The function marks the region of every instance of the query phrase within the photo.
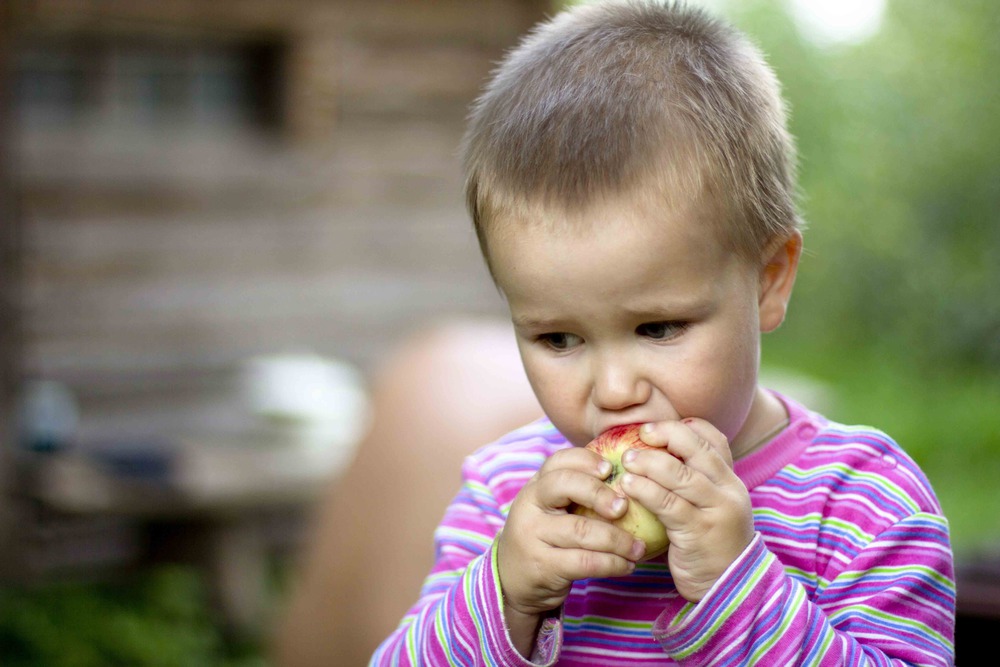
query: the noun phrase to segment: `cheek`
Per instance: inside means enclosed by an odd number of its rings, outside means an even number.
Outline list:
[[[724,432],[731,441],[742,428],[750,411],[757,385],[758,373],[758,345],[747,343],[740,354],[731,359],[727,381],[729,394],[726,419],[726,424]]]
[[[548,360],[542,360],[530,350],[521,349],[521,357],[527,378],[542,408],[548,413],[551,407],[555,406],[561,394],[558,387],[565,386],[566,381],[557,365]]]
[[[711,422],[731,440],[741,430],[752,403],[757,381],[758,346],[750,336],[734,336],[722,341],[705,341],[696,354],[689,358],[684,367],[685,387],[677,387],[679,391],[671,398],[677,411],[683,416],[698,416]]]
[[[522,359],[529,382],[542,410],[560,432],[574,444],[583,445],[590,440],[583,428],[586,392],[581,386],[581,380],[575,377],[571,369],[551,359],[540,360],[532,357],[531,353],[523,353]]]
[[[735,342],[730,349],[725,378],[728,397],[726,409],[726,423],[724,432],[731,441],[742,428],[751,408],[757,385],[759,365],[759,339],[753,335],[749,335],[741,341]]]

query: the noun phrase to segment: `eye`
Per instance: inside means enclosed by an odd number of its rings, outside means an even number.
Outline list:
[[[542,334],[537,337],[539,341],[554,350],[561,351],[570,349],[582,343],[582,339],[578,335],[560,332]]]
[[[668,340],[682,333],[687,327],[687,323],[674,321],[661,321],[641,324],[636,329],[636,334],[640,336],[654,340]]]

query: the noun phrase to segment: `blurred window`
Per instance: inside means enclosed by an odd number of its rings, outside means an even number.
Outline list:
[[[15,117],[25,129],[112,127],[178,127],[227,126],[265,129],[280,124],[280,94],[278,73],[282,48],[276,43],[232,43],[166,42],[161,40],[73,39],[37,41],[20,48],[15,60]]]

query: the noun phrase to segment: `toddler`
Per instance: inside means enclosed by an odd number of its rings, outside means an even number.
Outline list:
[[[487,265],[510,310],[523,365],[546,416],[469,456],[463,467],[463,484],[436,532],[436,560],[416,604],[373,657],[373,664],[476,665],[947,665],[953,662],[954,586],[947,523],[926,477],[892,439],[875,429],[839,424],[758,383],[761,334],[778,328],[785,316],[803,244],[795,206],[794,153],[775,76],[746,37],[700,11],[680,4],[648,1],[578,5],[540,26],[506,57],[472,111],[464,147],[468,203]],[[637,423],[649,448],[626,453],[622,499],[604,483],[610,466],[583,445],[611,426]],[[608,521],[575,515],[573,505],[585,506],[610,521],[624,514],[628,501],[647,507],[665,527],[671,544],[664,555],[645,560],[645,545]]]

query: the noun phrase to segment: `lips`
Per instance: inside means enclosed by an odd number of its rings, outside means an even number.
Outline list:
[[[598,429],[592,434],[591,439],[593,439],[604,433],[616,428],[635,425],[639,426],[654,420],[630,419],[629,420],[610,422],[598,425]]]

